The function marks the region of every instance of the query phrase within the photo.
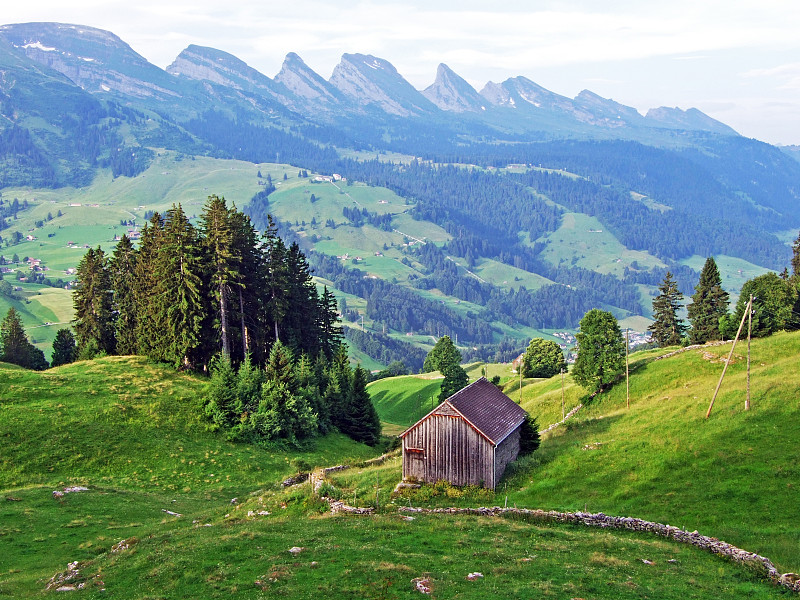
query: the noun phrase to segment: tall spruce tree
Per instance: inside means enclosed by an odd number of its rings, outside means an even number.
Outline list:
[[[726,316],[729,302],[729,294],[721,287],[721,278],[716,264],[713,257],[709,257],[706,261],[700,275],[699,282],[695,288],[695,293],[692,297],[693,302],[688,307],[688,317],[691,324],[689,335],[692,344],[702,344],[712,340],[720,339],[720,319]]]
[[[51,366],[53,367],[74,362],[77,356],[77,351],[75,339],[70,329],[63,328],[58,330],[53,345],[53,351],[51,357]]]
[[[662,283],[659,287],[659,295],[652,301],[654,322],[648,329],[653,334],[653,338],[660,347],[676,345],[681,344],[687,328],[677,314],[682,306],[683,295],[678,288],[671,272],[668,271]]]
[[[115,349],[113,314],[113,293],[107,258],[100,246],[95,249],[90,248],[79,263],[76,276],[77,286],[73,296],[73,303],[75,311],[74,327],[79,357],[92,358],[100,353],[113,354]]]
[[[355,440],[373,446],[377,444],[380,438],[381,427],[380,420],[366,388],[369,377],[369,373],[359,366],[353,371],[351,389],[349,394],[347,410],[345,415],[343,432]]]
[[[204,291],[202,276],[205,270],[201,245],[197,231],[191,224],[180,206],[174,206],[166,213],[162,243],[158,251],[154,270],[157,278],[155,293],[155,306],[165,317],[165,335],[160,339],[161,344],[157,351],[158,357],[183,368],[192,368],[198,360],[205,358],[202,348],[202,326],[207,312],[203,303]]]
[[[278,236],[277,227],[272,217],[268,214],[268,226],[262,237],[263,242],[266,291],[265,322],[273,329],[273,341],[280,340],[280,327],[286,314],[290,309],[287,296],[287,282],[289,275],[286,260],[287,249],[282,239]]]
[[[0,325],[0,361],[18,365],[25,368],[36,370],[45,370],[48,366],[42,351],[37,348],[28,340],[19,315],[15,309],[11,307]]]
[[[231,357],[231,322],[232,310],[230,304],[234,285],[239,285],[239,267],[241,260],[236,251],[230,221],[230,214],[223,196],[211,195],[203,209],[201,229],[210,272],[210,289],[213,309],[216,315],[215,327],[218,331],[223,356]]]
[[[136,282],[136,253],[132,243],[127,235],[123,235],[116,247],[109,263],[110,278],[113,291],[113,300],[112,307],[115,317],[114,321],[116,354],[123,355],[131,355],[137,353],[137,312],[135,292]]]
[[[792,247],[793,252],[791,261],[792,273],[796,278],[800,278],[800,232],[797,238],[794,242]]]
[[[258,234],[248,216],[234,208],[228,216],[232,234],[233,253],[240,258],[237,283],[234,289],[236,296],[232,313],[236,322],[237,332],[234,356],[239,356],[238,348],[241,348],[241,357],[250,354],[255,363],[262,364],[265,358],[262,351],[266,346],[266,341],[262,332],[259,328],[259,316],[262,312],[262,291],[265,287],[264,279],[265,271],[263,264],[263,256],[259,246]]]
[[[136,306],[135,325],[136,351],[140,354],[154,358],[161,358],[156,350],[162,346],[162,340],[166,334],[166,317],[158,308],[155,291],[158,285],[156,266],[160,248],[163,243],[164,231],[163,219],[159,213],[155,213],[142,230],[134,268],[135,273],[134,296]]]
[[[339,348],[343,345],[344,335],[340,323],[337,304],[335,297],[326,285],[320,298],[316,316],[317,329],[320,340],[319,342],[321,353],[328,359],[333,358]]]

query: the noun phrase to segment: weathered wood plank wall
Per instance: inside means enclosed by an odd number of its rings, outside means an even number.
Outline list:
[[[472,484],[493,488],[496,484],[494,458],[494,448],[490,442],[478,433],[461,417],[451,414],[433,414],[418,424],[403,438],[404,463],[402,476],[432,483],[443,479],[460,486]]]

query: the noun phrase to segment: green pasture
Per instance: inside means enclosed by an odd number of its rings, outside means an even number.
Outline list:
[[[621,278],[625,269],[635,262],[643,269],[666,266],[663,262],[646,252],[626,249],[602,224],[598,219],[579,213],[565,213],[562,218],[562,224],[557,230],[539,239],[548,244],[540,255],[553,265],[576,266],[603,273],[611,273]]]
[[[731,294],[731,302],[736,303],[743,284],[747,281],[761,275],[766,274],[770,270],[744,260],[726,255],[719,255],[714,257],[722,282],[722,287]],[[695,255],[689,258],[681,260],[680,263],[700,272],[708,258]]]

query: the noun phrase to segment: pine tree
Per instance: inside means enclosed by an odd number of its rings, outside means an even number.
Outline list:
[[[73,296],[73,303],[75,311],[74,327],[79,357],[92,358],[98,354],[113,354],[115,348],[114,335],[112,286],[106,257],[99,245],[97,249],[89,249],[79,263],[76,276],[77,286]]]
[[[110,278],[113,291],[113,308],[114,315],[116,353],[120,355],[131,355],[137,353],[137,312],[135,291],[136,283],[136,254],[133,245],[127,235],[123,235],[116,247],[109,263]]]
[[[366,388],[369,373],[359,366],[353,372],[351,389],[348,404],[348,409],[344,419],[345,424],[343,432],[355,440],[373,446],[377,444],[380,438],[381,425],[380,420]]]
[[[135,275],[134,284],[134,298],[136,307],[135,324],[136,351],[140,354],[154,358],[160,358],[156,350],[163,345],[161,340],[166,336],[165,315],[158,310],[155,293],[158,283],[156,271],[157,258],[163,241],[164,233],[164,225],[162,217],[158,213],[154,213],[150,220],[143,228],[134,266]]]
[[[682,320],[676,315],[682,306],[683,295],[679,290],[671,272],[668,271],[659,289],[659,294],[652,302],[653,309],[654,323],[647,329],[653,333],[653,338],[660,347],[672,346],[680,344],[687,329]]]
[[[792,273],[794,277],[800,278],[800,232],[797,238],[794,242],[792,246],[793,253],[791,261]]]
[[[31,349],[35,349],[27,338],[19,315],[15,309],[11,307],[0,325],[0,361],[18,365],[27,368],[32,368],[32,354]]]
[[[242,356],[250,354],[256,363],[262,364],[265,358],[262,351],[266,346],[266,339],[259,326],[259,316],[262,312],[262,292],[265,288],[263,258],[259,245],[258,235],[249,217],[233,208],[229,216],[232,237],[233,253],[240,258],[237,284],[235,288],[236,296],[232,313],[237,329],[236,353],[232,350],[235,357],[239,355],[238,348],[241,347]]]
[[[713,257],[708,257],[701,272],[699,282],[695,289],[695,293],[692,297],[693,302],[688,307],[688,317],[692,326],[689,332],[691,344],[700,344],[721,338],[719,327],[720,319],[726,316],[728,308],[729,294],[721,288],[721,278],[716,264]]]
[[[203,209],[201,230],[211,274],[210,286],[214,310],[217,316],[214,327],[219,330],[222,353],[227,357],[231,356],[231,310],[230,306],[232,287],[239,284],[239,267],[241,259],[235,252],[230,221],[230,213],[226,205],[225,199],[216,195],[208,196],[208,201]]]
[[[160,347],[156,349],[157,357],[184,368],[191,368],[202,355],[202,330],[204,319],[207,315],[206,308],[203,304],[204,288],[201,276],[205,267],[198,233],[186,217],[180,205],[174,206],[166,213],[163,235],[163,242],[158,251],[154,270],[157,280],[155,292],[155,307],[165,317],[164,332]]]
[[[77,351],[75,339],[70,329],[63,328],[58,330],[53,345],[53,350],[51,358],[51,366],[53,367],[74,362],[77,356]]]
[[[280,339],[280,326],[289,308],[286,296],[288,273],[286,262],[286,248],[284,243],[277,233],[277,226],[271,216],[268,214],[268,226],[262,237],[263,241],[265,275],[264,279],[266,284],[265,294],[266,298],[264,318],[266,325],[272,328],[273,341]]]

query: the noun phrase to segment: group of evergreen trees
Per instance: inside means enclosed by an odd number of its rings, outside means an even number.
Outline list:
[[[793,245],[792,276],[786,268],[781,275],[770,272],[747,281],[743,286],[735,310],[729,314],[729,295],[722,287],[721,276],[713,258],[709,257],[704,265],[691,302],[687,307],[688,319],[692,327],[687,327],[678,315],[684,297],[669,271],[659,289],[659,294],[653,301],[654,322],[649,328],[657,344],[662,347],[684,343],[699,344],[723,338],[734,338],[741,322],[751,296],[754,298],[751,317],[752,336],[763,336],[785,329],[795,329],[800,327],[800,235]]]
[[[49,367],[42,351],[34,346],[28,339],[25,332],[19,315],[15,309],[11,307],[0,325],[0,362],[5,362],[36,370],[43,370]]]
[[[109,260],[101,248],[90,249],[78,264],[75,298],[75,332],[79,355],[87,359],[99,354],[141,354],[182,368],[203,370],[218,352],[237,365],[249,354],[256,365],[265,363],[274,342],[280,341],[297,353],[332,358],[342,339],[335,299],[327,289],[320,295],[311,278],[308,262],[296,243],[287,248],[272,222],[260,237],[248,217],[217,196],[210,196],[196,228],[178,204],[162,215],[155,213],[143,229],[138,249],[124,235]]]
[[[205,402],[205,413],[234,440],[257,442],[262,440],[283,441],[294,444],[303,439],[326,433],[335,428],[357,441],[373,445],[379,441],[380,422],[366,388],[370,373],[360,367],[351,369],[345,345],[340,345],[331,361],[321,354],[313,361],[306,353],[296,359],[291,349],[278,341],[273,344],[265,367],[261,369],[252,363],[248,354],[237,371],[232,366],[229,359],[221,356],[213,362],[210,390]]]
[[[296,243],[286,247],[270,218],[265,232],[259,237],[249,218],[217,196],[210,196],[196,228],[178,204],[162,215],[154,214],[143,229],[138,249],[124,235],[109,260],[101,248],[89,249],[79,264],[74,298],[77,351],[81,359],[103,354],[141,354],[185,369],[212,370],[212,385],[206,403],[207,414],[234,439],[295,441],[326,432],[334,427],[356,439],[370,444],[378,442],[380,423],[366,391],[367,371],[350,368],[339,323],[335,297],[326,289],[320,295],[311,277],[308,262]]]

